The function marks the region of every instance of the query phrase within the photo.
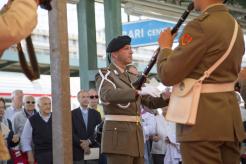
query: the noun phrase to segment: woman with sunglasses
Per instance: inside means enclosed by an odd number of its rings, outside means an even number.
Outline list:
[[[14,134],[12,127],[11,121],[5,117],[5,112],[6,108],[5,101],[3,98],[0,98],[0,131],[3,136],[5,142],[7,147],[10,148],[15,146],[18,145],[19,141],[19,137],[15,135]],[[12,160],[6,161],[8,160],[0,160],[0,163],[3,164],[12,163]]]

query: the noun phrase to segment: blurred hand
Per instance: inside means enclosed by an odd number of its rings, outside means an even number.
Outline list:
[[[16,143],[19,142],[19,138],[20,139],[18,134],[14,134],[16,135],[13,135],[12,142]]]
[[[80,140],[80,147],[84,150],[89,148],[89,144],[90,144],[88,140]]]
[[[166,143],[169,144],[171,143],[168,137],[166,137],[165,140]]]
[[[171,94],[171,92],[169,91],[164,91],[162,94],[163,99],[165,100],[170,98]]]
[[[27,152],[28,164],[34,164],[35,161],[34,158],[32,151],[29,151]]]
[[[150,86],[144,86],[146,87],[142,87],[140,91],[138,91],[138,94],[142,96],[145,95],[149,95],[153,97],[160,97],[160,92],[156,87]]]
[[[173,35],[171,34],[171,30],[172,29],[168,28],[166,29],[162,32],[160,34],[158,41],[160,48],[162,49],[166,48],[171,49],[173,44],[173,41],[176,35],[177,34]]]
[[[90,148],[88,147],[84,149],[84,153],[86,154],[90,154],[91,152],[90,153]]]

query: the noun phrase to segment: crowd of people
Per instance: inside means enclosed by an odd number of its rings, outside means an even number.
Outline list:
[[[43,97],[35,98],[31,95],[24,95],[23,90],[16,90],[12,92],[11,99],[11,104],[7,109],[6,107],[5,98],[0,98],[0,120],[1,126],[0,130],[4,137],[5,143],[9,150],[11,156],[10,160],[1,160],[0,162],[4,164],[21,163],[28,164],[26,163],[32,164],[36,163],[41,164],[52,164],[52,120],[51,99],[48,97]],[[73,157],[74,163],[80,164],[84,163],[84,154],[90,154],[90,148],[95,147],[99,148],[100,144],[95,139],[95,135],[94,131],[96,126],[101,123],[103,115],[101,115],[102,111],[98,104],[98,96],[95,89],[91,89],[87,91],[83,90],[79,91],[77,96],[80,106],[72,111],[72,126],[73,148]],[[87,164],[93,164],[100,162],[101,164],[105,164],[105,157],[101,154],[100,159],[87,161]]]
[[[6,108],[6,103],[4,98],[0,98],[0,114],[1,130],[7,146],[11,155],[11,159],[7,161],[0,161],[4,164],[10,164],[15,162],[41,163],[52,163],[52,130],[51,121],[52,123],[51,101],[49,97],[41,97],[37,99],[30,95],[23,96],[23,90],[16,90],[12,92],[11,99],[11,105]],[[180,145],[176,139],[176,130],[175,123],[165,120],[166,109],[165,107],[160,110],[151,110],[145,106],[141,105],[140,109],[141,123],[143,129],[144,145],[144,164],[181,164],[182,160],[180,150]],[[104,114],[102,107],[99,103],[99,97],[97,92],[94,88],[87,91],[83,90],[79,91],[77,96],[80,106],[72,111],[72,119],[73,155],[74,164],[85,163],[84,154],[90,153],[90,148],[100,148],[100,144],[95,138],[95,129],[104,119]],[[242,104],[243,100],[240,95],[240,88],[235,88],[240,106],[242,119],[245,123],[246,109]],[[98,159],[88,160],[86,164],[107,164],[106,156],[102,153],[99,153]],[[166,96],[170,96],[170,92],[168,88],[165,92]],[[132,68],[133,67],[136,69],[132,64],[127,68]],[[127,69],[131,72],[134,69]],[[246,160],[242,156],[242,161]]]

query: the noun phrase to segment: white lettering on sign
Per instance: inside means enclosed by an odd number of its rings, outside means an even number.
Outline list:
[[[144,36],[144,29],[140,28],[142,29],[137,29],[128,31],[128,34],[127,31],[123,31],[123,35],[127,35],[131,37],[133,39],[137,39],[145,37]]]
[[[147,32],[148,37],[159,36],[161,32],[161,31],[165,30],[162,28],[158,28],[160,29],[149,29]]]

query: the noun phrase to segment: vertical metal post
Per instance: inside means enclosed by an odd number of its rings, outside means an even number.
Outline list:
[[[94,70],[97,69],[97,51],[96,34],[95,17],[95,13],[94,0],[80,0],[80,1],[77,6],[78,16],[79,42],[79,70],[81,89],[89,89],[94,84],[90,81],[92,81],[91,76],[90,74],[94,72],[90,70]],[[94,77],[93,80],[94,82]]]
[[[111,39],[117,36],[122,34],[122,29],[121,12],[121,0],[104,0],[104,8],[105,22],[106,46],[107,46]]]
[[[67,0],[53,0],[52,5],[53,9],[49,13],[49,25],[50,47],[51,70],[52,92],[52,127],[53,155],[53,164],[72,164],[72,142],[71,119],[70,101],[69,74],[69,58],[68,43],[67,20],[67,15],[66,4]]]

